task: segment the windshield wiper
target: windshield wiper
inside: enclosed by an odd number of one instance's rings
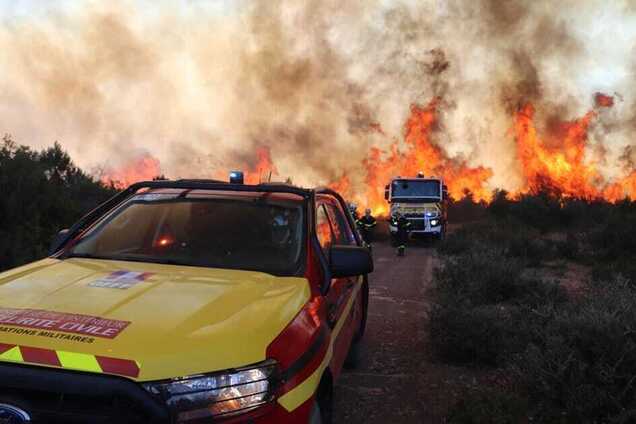
[[[133,262],[144,262],[164,264],[173,265],[188,265],[186,262],[173,259],[165,258],[154,258],[145,256],[123,255],[115,255],[103,256],[87,253],[70,253],[62,257],[62,259],[75,258],[95,259],[104,260],[130,261]]]
[[[88,253],[67,253],[63,255],[62,254],[61,259],[77,258],[96,259],[107,259],[109,258],[105,257]]]
[[[163,264],[174,265],[188,265],[188,263],[174,259],[166,258],[156,258],[144,256],[123,255],[121,256],[113,256],[103,259],[137,262],[143,262]]]

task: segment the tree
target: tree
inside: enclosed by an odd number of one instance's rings
[[[15,142],[10,135],[4,135],[0,147],[0,270],[9,268],[33,261],[46,255],[50,241],[56,232],[69,226],[85,213],[114,194],[114,190],[101,184],[75,166],[69,155],[64,151],[59,143],[39,152]]]

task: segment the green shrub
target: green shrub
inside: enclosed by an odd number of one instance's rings
[[[503,257],[493,250],[485,250],[480,252],[474,252],[450,258],[435,273],[435,289],[442,302],[453,302],[455,297],[468,301],[471,305],[494,304],[508,300],[516,295],[517,282],[523,270],[519,261]]]
[[[514,357],[514,368],[529,391],[535,415],[539,422],[553,422],[557,417],[566,416],[568,422],[633,422],[636,418],[636,291],[621,279],[591,290],[580,303],[552,310],[544,326],[537,326],[532,337],[532,341],[524,353]]]
[[[571,260],[576,260],[582,258],[582,253],[581,244],[577,235],[572,232],[567,232],[565,241],[552,241],[552,252],[549,253],[554,257],[561,258]]]
[[[523,260],[503,256],[503,250],[484,249],[445,258],[442,266],[436,270],[431,295],[435,305],[430,312],[429,335],[432,349],[438,359],[449,362],[479,364],[494,366],[506,364],[513,354],[523,352],[530,341],[539,317],[532,310],[547,305],[557,305],[568,300],[564,290],[558,283],[522,278]]]
[[[549,257],[548,243],[537,237],[533,237],[529,232],[519,231],[511,234],[507,241],[507,254],[512,257],[519,258],[525,260],[528,266],[539,266],[543,260]]]
[[[472,249],[475,242],[469,233],[466,229],[461,229],[456,232],[448,235],[446,237],[437,247],[438,252],[447,255],[458,255],[467,252]]]
[[[633,257],[636,251],[636,213],[627,208],[625,213],[620,209],[616,209],[611,217],[601,225],[597,227],[589,234],[588,241],[596,255],[598,257],[604,260],[614,260],[625,256],[629,256]]]
[[[519,281],[514,302],[519,305],[533,310],[537,309],[558,307],[568,301],[568,296],[566,290],[557,282],[538,279],[525,278]]]
[[[464,303],[470,306],[494,304],[505,302],[527,304],[533,306],[544,302],[549,303],[565,301],[565,292],[557,283],[526,279],[521,276],[524,266],[521,260],[504,256],[502,251],[485,249],[478,252],[472,252],[451,257],[445,259],[442,266],[435,271],[435,277],[433,289],[433,295],[437,303],[446,304],[460,304]]]

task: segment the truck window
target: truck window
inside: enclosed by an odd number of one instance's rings
[[[316,233],[323,252],[328,259],[328,251],[334,239],[333,232],[327,213],[323,204],[319,204],[317,208],[316,213]]]
[[[304,228],[303,223],[304,215],[301,203],[270,200],[251,201],[226,198],[180,198],[148,200],[147,196],[137,196],[109,216],[105,217],[77,240],[64,254],[68,257],[83,257],[103,259],[135,261],[259,271],[279,275],[295,275],[302,266]]]
[[[342,210],[333,203],[329,202],[324,205],[329,217],[334,233],[334,243],[340,245],[353,245],[357,244],[355,237],[346,219]]]
[[[392,183],[392,188],[391,197],[433,197],[438,198],[441,196],[440,183],[438,180],[397,180]]]

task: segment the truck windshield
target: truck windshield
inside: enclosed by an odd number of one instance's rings
[[[440,181],[436,180],[397,180],[392,183],[392,191],[391,196],[394,198],[432,198],[439,199],[441,194],[440,185]]]
[[[285,276],[297,274],[302,267],[303,241],[303,206],[301,202],[267,200],[263,197],[235,199],[231,198],[185,198],[146,194],[137,196],[97,223],[78,240],[64,253],[63,257],[76,257],[147,262],[258,271]]]

